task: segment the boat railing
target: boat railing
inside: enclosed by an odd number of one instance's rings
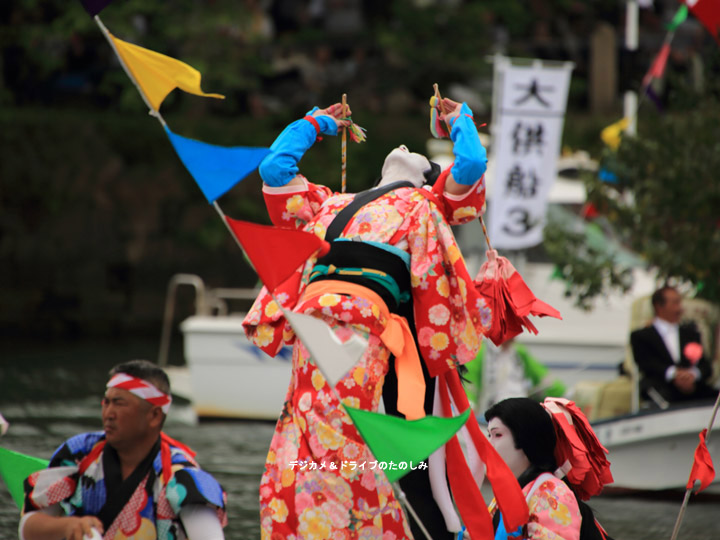
[[[169,281],[164,309],[160,346],[157,363],[163,367],[167,366],[175,312],[178,289],[182,286],[190,286],[194,291],[194,314],[204,316],[225,316],[229,314],[229,301],[252,300],[257,296],[259,290],[251,288],[207,288],[201,277],[193,274],[175,274]]]

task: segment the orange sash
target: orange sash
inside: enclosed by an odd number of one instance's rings
[[[379,308],[381,317],[387,321],[384,330],[379,336],[383,343],[395,357],[395,366],[398,382],[398,400],[397,405],[398,411],[404,414],[409,421],[425,417],[424,405],[425,391],[425,384],[419,355],[410,329],[407,321],[404,317],[390,312],[387,306],[380,296],[368,288],[349,282],[330,280],[324,280],[309,284],[305,290],[302,300],[307,300],[325,294],[347,294],[363,298],[374,304]]]

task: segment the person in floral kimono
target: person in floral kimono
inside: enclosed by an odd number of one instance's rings
[[[316,108],[284,129],[260,166],[264,196],[271,221],[278,227],[304,230],[330,241],[331,251],[319,259],[313,258],[271,294],[264,288],[243,322],[247,335],[259,347],[272,356],[285,344],[293,344],[293,370],[287,397],[272,440],[260,486],[261,527],[264,539],[412,538],[416,523],[409,524],[383,471],[371,469],[372,455],[303,345],[296,338],[278,306],[323,319],[343,342],[355,333],[369,340],[364,356],[334,388],[344,404],[376,413],[383,393],[385,412],[415,419],[432,412],[433,378],[475,358],[483,332],[490,327],[492,314],[475,289],[450,227],[476,219],[484,210],[486,156],[468,106],[446,99],[443,104],[454,145],[455,162],[444,171],[425,157],[399,145],[386,156],[378,186],[360,194],[341,194],[309,181],[299,171],[298,162],[321,134],[333,135],[349,124],[339,103],[325,109]],[[452,537],[431,495],[426,472],[424,478],[401,481],[410,501],[435,538]],[[402,335],[400,346],[390,335]]]
[[[155,364],[142,360],[135,360],[113,367],[102,404],[103,431],[79,434],[67,440],[54,453],[47,468],[31,474],[25,481],[25,499],[19,530],[20,540],[82,540],[101,537],[106,540],[182,540],[222,540],[226,517],[226,495],[219,483],[196,463],[192,450],[161,432],[171,402],[169,381],[165,372]]]
[[[558,440],[554,421],[547,406],[529,398],[517,397],[499,401],[485,412],[485,417],[488,422],[488,439],[513,472],[527,499],[530,515],[529,521],[517,531],[508,533],[505,529],[501,514],[493,502],[490,507],[496,534],[494,538],[505,540],[510,537],[520,540],[612,540],[595,518],[593,511],[581,498],[582,487],[573,485],[567,474],[567,464],[562,468],[558,468],[557,451]],[[580,429],[580,423],[572,423],[568,429]],[[594,483],[602,486],[601,476]],[[585,466],[589,463],[586,457]]]

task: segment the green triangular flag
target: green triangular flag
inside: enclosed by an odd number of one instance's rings
[[[35,471],[46,468],[49,462],[46,460],[26,455],[0,447],[0,477],[2,477],[10,493],[18,508],[22,507],[24,496],[23,483],[26,478]]]
[[[409,421],[398,417],[371,412],[346,406],[345,408],[377,461],[386,463],[388,467],[383,469],[390,482],[394,482],[409,472],[438,448],[449,440],[466,422],[470,414],[469,407],[462,415],[449,418],[427,416],[421,419]],[[392,469],[391,462],[397,467]]]
[[[683,4],[678,8],[676,13],[673,18],[667,26],[668,31],[674,31],[681,24],[687,19],[689,11],[687,5]]]

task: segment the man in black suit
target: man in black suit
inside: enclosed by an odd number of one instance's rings
[[[708,383],[712,370],[710,364],[701,348],[700,334],[694,324],[679,325],[683,310],[681,296],[674,287],[665,286],[656,291],[651,299],[655,315],[652,324],[642,329],[632,332],[630,338],[634,359],[641,373],[641,394],[644,398],[653,397],[656,391],[665,401],[674,402],[715,398],[718,393]],[[693,348],[698,354],[693,354]]]

